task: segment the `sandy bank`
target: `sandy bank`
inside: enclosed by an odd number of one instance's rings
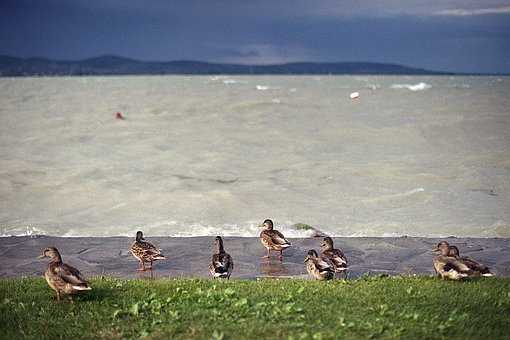
[[[44,247],[55,246],[61,251],[65,262],[77,267],[87,276],[104,275],[129,278],[143,276],[150,277],[151,273],[136,273],[137,262],[128,251],[132,239],[123,237],[89,238],[67,238],[38,236],[39,237],[12,237],[0,238],[0,277],[38,276],[43,274],[46,262],[36,259]],[[432,274],[433,270],[431,263],[433,255],[431,249],[439,240],[431,238],[335,238],[335,244],[344,250],[350,263],[349,277],[358,277],[364,273],[379,274],[397,274],[401,273]],[[225,242],[226,249],[233,257],[236,265],[232,278],[249,278],[274,276],[291,277],[306,277],[303,262],[306,251],[313,248],[318,249],[321,238],[291,239],[293,247],[285,252],[284,262],[280,262],[275,258],[269,261],[260,257],[264,255],[264,250],[258,238],[226,237]],[[212,247],[213,237],[172,238],[168,237],[154,238],[147,238],[161,248],[168,259],[157,263],[152,275],[156,277],[209,277],[208,268]],[[475,238],[450,238],[450,243],[458,245],[462,255],[470,256],[490,266],[497,275],[510,277],[510,239],[496,238],[487,239]]]

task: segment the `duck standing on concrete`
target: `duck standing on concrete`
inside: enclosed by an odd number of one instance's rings
[[[44,276],[48,284],[56,293],[56,298],[59,302],[62,294],[68,295],[72,303],[72,296],[81,292],[91,290],[91,288],[86,280],[84,279],[79,270],[67,264],[63,263],[59,251],[54,247],[49,247],[44,249],[43,253],[38,258],[50,258],[50,262],[44,274]]]
[[[348,267],[346,258],[343,252],[339,249],[335,249],[334,246],[333,241],[331,237],[325,237],[321,246],[321,257],[330,262],[336,274],[337,273],[342,273],[346,275]]]
[[[289,248],[292,244],[287,240],[286,240],[283,234],[277,230],[273,229],[273,223],[271,219],[266,219],[263,223],[264,230],[260,233],[260,238],[263,245],[267,250],[267,255],[262,258],[269,258],[271,250],[280,252],[279,259],[282,260],[284,255],[282,254],[283,250]]]
[[[225,278],[229,279],[234,267],[234,263],[231,256],[226,252],[225,252],[222,238],[219,236],[217,236],[214,241],[215,247],[215,251],[213,254],[209,268],[211,275],[215,278]]]
[[[159,260],[166,259],[164,255],[162,255],[161,250],[157,248],[149,242],[145,241],[142,231],[137,231],[136,238],[130,248],[130,251],[136,259],[140,262],[140,266],[137,271],[144,271],[148,269],[152,269],[153,263],[154,261]],[[150,262],[150,267],[148,268],[145,267],[145,262]]]
[[[317,280],[330,280],[334,278],[335,269],[327,262],[323,258],[319,257],[315,250],[309,250],[305,259],[304,262],[306,264],[306,268],[309,275]]]

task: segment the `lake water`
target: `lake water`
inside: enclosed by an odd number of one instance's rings
[[[289,226],[298,222],[306,223],[335,236],[510,236],[510,77],[344,76],[220,76],[117,77],[0,78],[0,235],[44,234],[62,236],[94,236],[133,235],[139,228],[149,235],[191,236],[206,235],[256,236],[260,231],[257,225],[269,217],[290,236],[306,236],[307,232],[294,230]],[[360,92],[359,99],[350,100],[350,93]],[[126,120],[115,119],[115,112],[121,112]]]

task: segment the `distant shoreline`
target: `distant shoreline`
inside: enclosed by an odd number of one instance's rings
[[[102,56],[83,60],[69,61],[53,60],[45,58],[19,58],[4,55],[0,57],[0,77],[60,76],[94,76],[147,75],[279,75],[427,75],[469,75],[459,73],[430,70],[389,63],[365,62],[295,62],[289,63],[256,65],[219,63],[189,60],[165,61],[161,62],[136,60],[117,56]]]

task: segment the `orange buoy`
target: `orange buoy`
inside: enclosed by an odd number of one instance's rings
[[[121,112],[117,112],[115,116],[117,120],[118,119],[123,120],[125,119],[122,113]]]

